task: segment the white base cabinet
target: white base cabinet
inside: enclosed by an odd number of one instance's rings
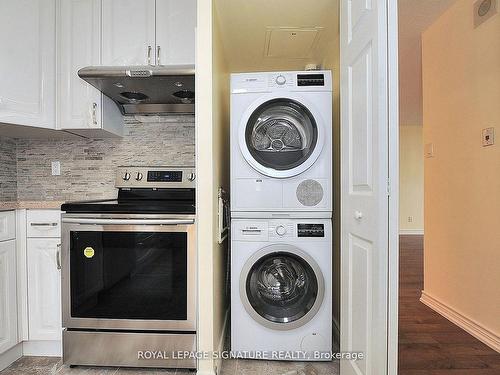
[[[58,247],[60,243],[59,239],[37,239],[27,239],[28,279],[28,299],[29,321],[29,340],[61,340],[62,325],[61,322],[61,294],[60,289],[61,279],[61,275],[57,265]]]
[[[15,240],[0,242],[0,354],[12,348],[18,343],[17,332],[17,307],[16,284],[16,249]]]

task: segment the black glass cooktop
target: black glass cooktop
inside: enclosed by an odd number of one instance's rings
[[[70,202],[64,203],[61,207],[62,211],[70,213],[121,213],[125,214],[144,213],[171,214],[195,214],[195,194],[194,189],[160,189],[156,190],[142,189],[120,190],[117,198],[112,199]]]

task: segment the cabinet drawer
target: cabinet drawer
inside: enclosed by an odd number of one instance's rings
[[[15,239],[15,211],[0,211],[0,241],[4,241],[8,240]]]
[[[39,238],[42,237],[57,238],[61,236],[61,212],[58,210],[27,210],[27,237],[35,237]]]

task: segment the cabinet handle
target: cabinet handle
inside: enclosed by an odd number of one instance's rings
[[[159,45],[157,47],[157,65],[161,65],[160,60],[161,62],[160,57],[160,53],[161,49]]]
[[[150,65],[151,65],[151,60],[152,46],[148,46],[147,57],[147,64]]]
[[[58,244],[57,247],[56,255],[56,259],[57,269],[60,270],[61,270],[61,244]]]
[[[49,222],[42,223],[44,222],[40,223],[33,222],[29,224],[31,225],[29,226],[38,227],[54,227],[58,226],[58,224],[57,222],[47,223]]]
[[[97,121],[97,114],[96,116],[97,110],[97,103],[94,102],[92,105],[92,119],[93,125],[97,126],[98,122]]]

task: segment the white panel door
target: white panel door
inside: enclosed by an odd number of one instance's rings
[[[0,354],[4,352],[17,344],[17,310],[16,287],[16,255],[15,240],[0,242]]]
[[[102,65],[112,65],[117,66],[154,64],[155,58],[155,0],[102,0]]]
[[[341,351],[363,351],[366,359],[355,361],[341,361],[341,375],[388,374],[388,293],[389,231],[389,195],[388,190],[389,166],[389,141],[388,40],[388,2],[395,6],[390,0],[347,0],[341,2],[341,159],[342,170],[341,183],[342,194],[341,206]]]
[[[61,277],[56,258],[60,239],[34,239],[27,239],[28,287],[28,302],[29,340],[60,340],[62,331],[61,308],[61,293],[60,291]]]
[[[48,128],[55,128],[55,4],[55,0],[0,0],[0,44],[1,48],[0,69],[0,122]]]
[[[72,129],[101,128],[101,92],[77,76],[78,70],[83,67],[101,64],[101,0],[58,0],[58,15],[57,19],[58,33],[58,58],[57,123],[59,129]]]
[[[197,15],[196,10],[196,0],[156,0],[156,45],[157,65],[174,65],[195,64],[195,37],[196,19]]]

